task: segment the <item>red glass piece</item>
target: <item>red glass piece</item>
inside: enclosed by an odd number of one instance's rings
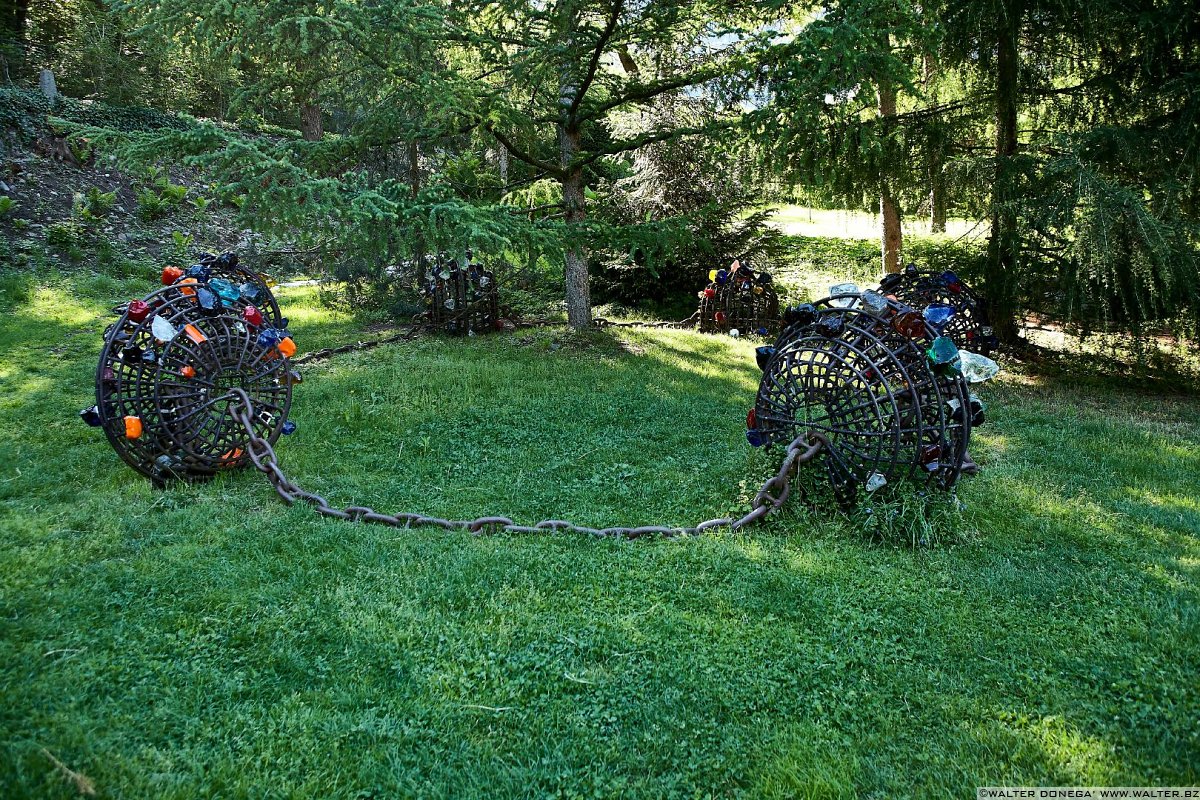
[[[143,322],[147,317],[151,310],[149,305],[142,300],[134,299],[128,305],[127,314],[130,321],[137,323]]]

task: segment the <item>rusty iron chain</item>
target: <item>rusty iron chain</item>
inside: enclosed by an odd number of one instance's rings
[[[699,322],[700,311],[696,310],[690,317],[676,322],[662,321],[651,322],[641,321],[615,322],[602,317],[592,319],[592,326],[602,329],[613,327],[618,328],[629,328],[638,327],[660,329],[681,329],[695,327]]]
[[[302,489],[283,472],[270,442],[257,434],[253,422],[256,413],[251,398],[244,390],[235,387],[224,397],[234,401],[231,410],[233,419],[245,429],[248,439],[245,451],[255,468],[264,474],[285,503],[292,505],[299,501],[311,505],[321,516],[408,529],[415,526],[434,526],[449,530],[466,530],[476,535],[494,531],[513,533],[546,533],[567,532],[584,534],[602,538],[634,539],[652,536],[671,538],[696,535],[708,530],[724,527],[734,531],[760,520],[783,505],[790,495],[791,472],[800,464],[809,462],[819,454],[828,441],[819,434],[813,434],[811,444],[803,434],[790,444],[778,472],[766,480],[755,496],[752,510],[740,518],[714,518],[686,528],[653,525],[636,527],[612,527],[600,529],[578,525],[566,520],[547,519],[530,526],[516,524],[512,519],[500,515],[483,516],[470,520],[451,520],[415,513],[383,514],[364,506],[351,506],[341,509],[331,506],[323,496]]]

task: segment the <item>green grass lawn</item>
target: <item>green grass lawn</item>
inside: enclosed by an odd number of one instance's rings
[[[355,526],[282,505],[260,475],[242,471],[206,485],[155,491],[74,415],[91,401],[91,378],[109,305],[149,288],[133,280],[55,277],[3,282],[0,329],[0,797],[75,797],[47,753],[92,781],[100,797],[971,797],[977,784],[1197,784],[1200,775],[1200,400],[1088,387],[1009,372],[982,390],[991,410],[971,449],[986,471],[960,488],[961,515],[938,502],[931,529],[868,535],[863,511],[849,516],[796,504],[750,531],[678,541],[612,542],[576,537],[487,536]],[[502,513],[527,523],[553,514],[585,524],[685,524],[743,509],[776,458],[745,446],[742,423],[758,382],[751,343],[676,331],[613,331],[579,337],[549,330],[454,341],[432,338],[312,364],[292,406],[300,430],[277,448],[284,467],[298,482],[338,503],[457,516]],[[315,308],[310,287],[282,293],[299,344],[309,350],[364,336],[352,319]],[[909,533],[937,546],[908,548]],[[917,520],[900,494],[901,520]]]

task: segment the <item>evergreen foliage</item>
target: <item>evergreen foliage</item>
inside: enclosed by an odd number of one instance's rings
[[[989,0],[939,0],[914,6],[883,0],[841,0],[820,6],[627,0],[369,3],[346,0],[166,0],[109,2],[26,3],[4,18],[5,69],[26,87],[39,67],[52,67],[65,94],[95,100],[50,102],[28,91],[0,89],[0,127],[32,140],[49,114],[139,166],[178,157],[221,184],[216,196],[237,203],[247,227],[284,236],[317,256],[335,277],[378,286],[396,302],[433,253],[473,247],[520,272],[522,283],[565,279],[568,310],[575,325],[587,322],[589,266],[604,297],[662,299],[690,294],[694,276],[716,261],[750,254],[768,262],[776,257],[755,206],[772,195],[798,193],[828,204],[874,209],[888,195],[905,216],[953,212],[991,222],[990,247],[980,289],[993,300],[993,316],[1008,339],[1029,311],[1092,328],[1148,332],[1166,323],[1196,332],[1200,326],[1200,148],[1200,21],[1185,0]],[[884,94],[895,96],[895,114],[884,113]]]

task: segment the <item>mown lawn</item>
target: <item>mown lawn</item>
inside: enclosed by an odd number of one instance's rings
[[[394,530],[321,520],[304,508],[284,508],[260,476],[245,471],[202,486],[153,491],[74,415],[91,401],[91,376],[110,304],[148,288],[134,281],[76,277],[4,282],[0,335],[0,791],[5,798],[76,796],[47,753],[92,781],[100,797],[967,797],[981,784],[1179,785],[1200,783],[1200,399],[1050,382],[1011,371],[983,389],[991,417],[971,449],[986,471],[960,488],[962,515],[938,503],[930,527],[868,536],[863,512],[848,516],[796,504],[750,532],[679,541],[621,542]],[[313,364],[292,405],[300,430],[278,447],[286,471],[333,502],[459,516],[501,512],[524,522],[559,515],[587,524],[685,524],[743,509],[775,458],[746,447],[742,422],[757,382],[751,343],[682,332],[613,332],[573,338],[551,330],[455,341],[428,339]],[[288,290],[283,297],[301,346],[311,349],[362,336],[351,319],[314,308],[312,290]],[[911,523],[913,499],[895,503]]]

